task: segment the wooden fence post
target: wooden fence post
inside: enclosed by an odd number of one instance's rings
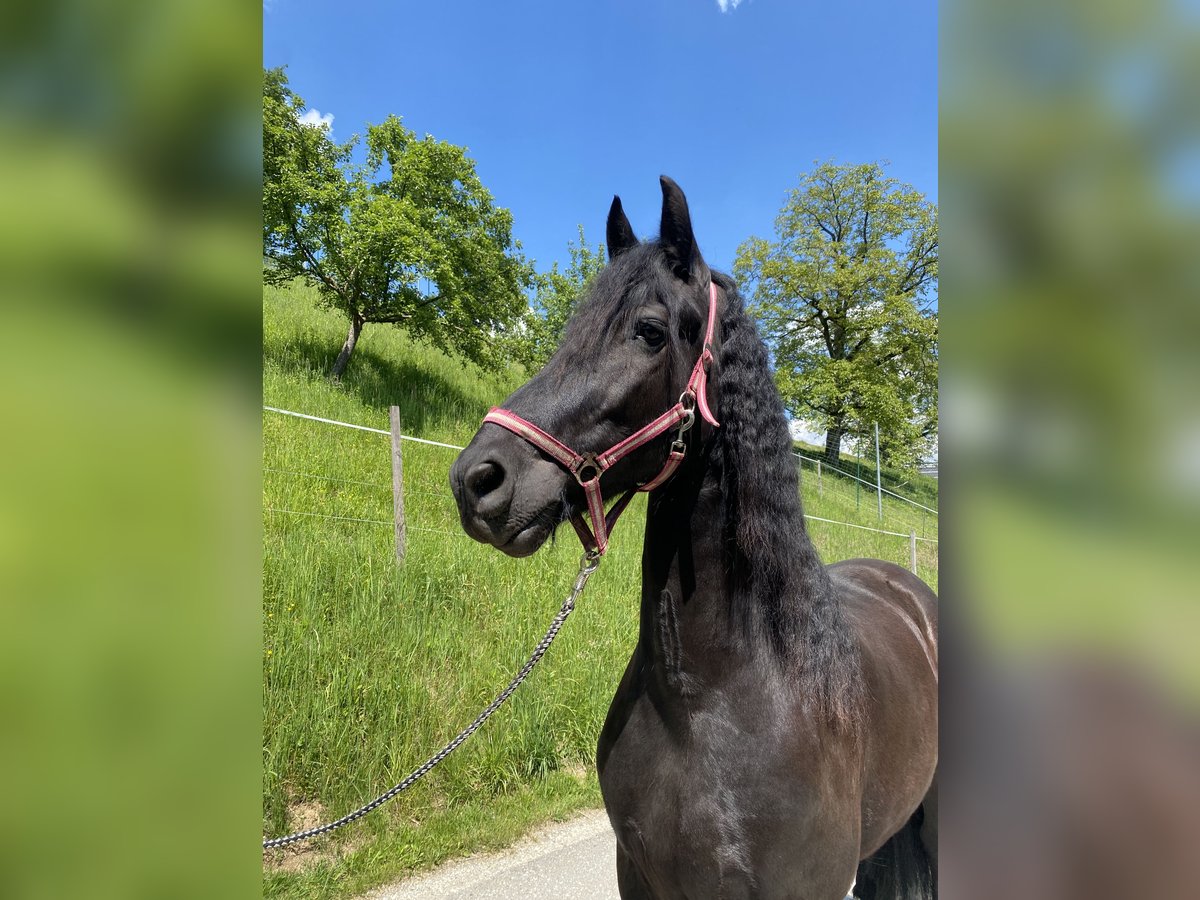
[[[915,530],[911,530],[910,533],[910,550],[911,570],[914,574],[918,574],[917,567],[917,536]]]
[[[875,448],[877,475],[877,489],[879,522],[883,522],[881,475],[879,441],[879,429],[877,421],[875,424]]]
[[[403,491],[401,435],[401,424],[398,406],[390,406],[389,411],[391,438],[395,539],[395,551],[398,564],[403,562],[406,550],[406,530]]]
[[[823,497],[822,468],[821,462],[818,458],[816,462],[816,469],[817,479],[818,495]]]

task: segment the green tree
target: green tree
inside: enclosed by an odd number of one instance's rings
[[[357,136],[342,145],[334,142],[325,128],[300,123],[304,102],[289,89],[283,69],[264,70],[263,113],[263,244],[265,281],[279,284],[301,276],[315,283],[323,302],[347,315],[349,332],[330,375],[341,377],[366,323],[392,323],[443,350],[454,350],[486,369],[505,362],[495,337],[516,322],[527,306],[526,295],[533,274],[511,232],[511,212],[495,206],[464,149],[427,136],[419,140],[395,115],[366,129],[366,163],[352,162]]]
[[[549,272],[535,276],[535,297],[513,339],[513,355],[531,375],[543,366],[559,345],[564,327],[591,281],[606,264],[605,245],[600,244],[589,248],[582,225],[578,225],[578,243],[568,241],[570,262],[564,273],[556,261]]]
[[[843,436],[851,438],[860,447],[873,446],[875,422],[879,425],[881,454],[890,464],[910,469],[928,447],[937,429],[937,314],[938,236],[936,207],[914,189],[885,176],[879,164],[839,165],[827,163],[802,176],[775,220],[776,241],[752,237],[739,247],[734,268],[738,277],[753,287],[753,311],[762,323],[774,355],[777,382],[791,415],[816,422],[827,431],[825,456],[836,464]]]

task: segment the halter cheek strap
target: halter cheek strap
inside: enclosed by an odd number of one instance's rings
[[[621,459],[673,429],[678,429],[664,465],[656,476],[635,490],[644,492],[653,491],[664,483],[675,473],[685,456],[684,434],[694,425],[696,411],[714,427],[720,427],[708,404],[707,391],[708,368],[713,358],[711,347],[716,318],[717,294],[715,285],[710,279],[708,317],[702,350],[693,368],[684,391],[675,405],[648,424],[602,453],[578,453],[532,423],[505,409],[493,407],[483,421],[501,426],[529,442],[569,471],[583,488],[592,525],[590,530],[581,515],[573,517],[571,521],[587,552],[599,556],[607,551],[610,533],[635,492],[629,491],[616,501],[606,515],[600,484],[601,475]]]

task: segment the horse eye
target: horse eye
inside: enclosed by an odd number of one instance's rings
[[[643,320],[638,322],[635,331],[635,337],[644,341],[652,348],[656,349],[662,346],[665,341],[664,325],[656,320]]]

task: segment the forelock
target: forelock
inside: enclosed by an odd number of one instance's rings
[[[584,343],[594,346],[596,336],[607,333],[624,322],[629,313],[653,299],[668,295],[671,276],[656,242],[644,242],[623,253],[601,270],[582,298],[564,336],[566,342],[579,335],[588,339]]]

